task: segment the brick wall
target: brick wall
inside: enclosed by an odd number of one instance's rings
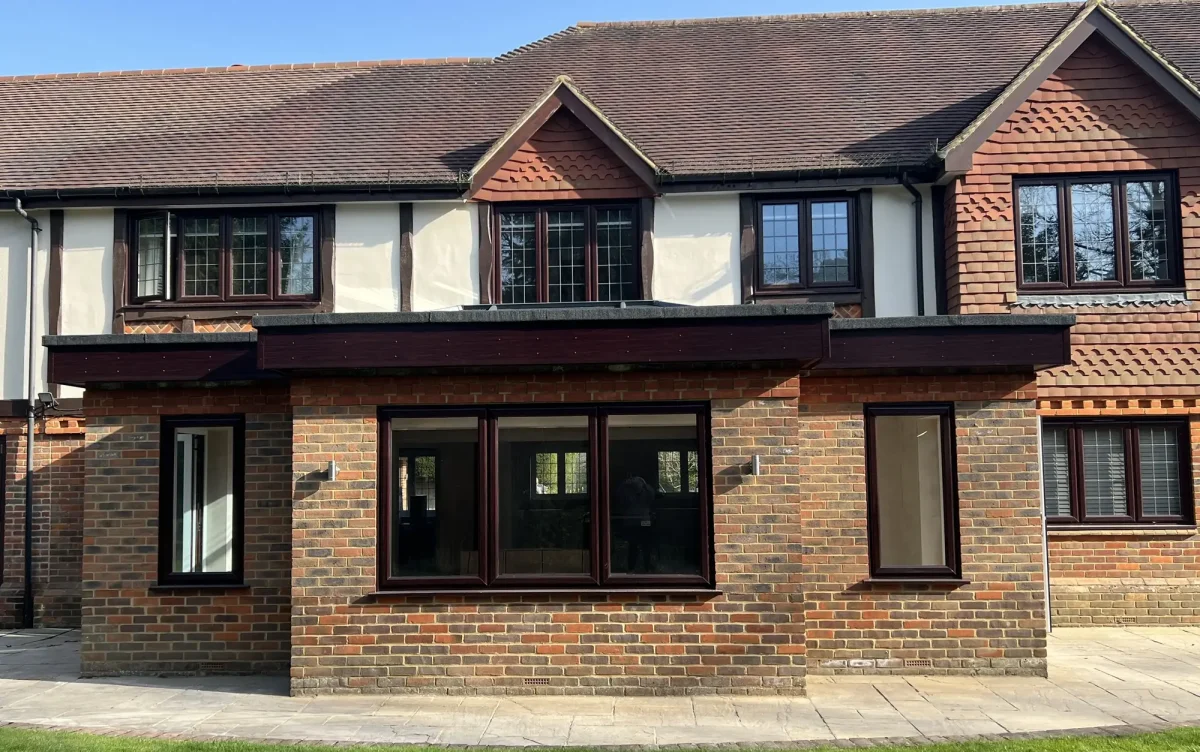
[[[799,409],[801,463],[799,495],[804,549],[808,670],[812,673],[992,673],[1044,675],[1046,646],[1035,391],[1027,377],[965,377],[953,378],[820,379],[802,381]],[[866,583],[868,562],[864,403],[892,401],[953,401],[955,405],[958,486],[963,585],[910,585]]]
[[[294,445],[292,688],[295,693],[342,691],[528,692],[569,693],[792,692],[803,689],[804,657],[798,511],[789,497],[799,481],[795,424],[797,383],[793,376],[763,373],[528,375],[505,377],[293,381]],[[716,561],[718,596],[578,595],[375,597],[377,405],[682,400],[713,400]],[[331,459],[341,468],[336,482],[314,480]],[[762,454],[764,473],[747,475],[752,454]],[[525,679],[549,680],[544,686],[527,686]]]
[[[40,422],[35,444],[34,462],[33,581],[36,625],[50,627],[77,627],[80,621],[80,591],[84,471],[83,458],[83,429],[80,420],[65,418]],[[26,426],[24,419],[0,420],[0,433],[7,446],[3,463],[5,489],[0,510],[3,514],[3,558],[0,588],[0,628],[20,626],[24,593],[24,557]]]
[[[947,263],[951,312],[976,313],[1040,312],[1047,309],[1018,307],[1012,179],[1023,175],[1150,170],[1178,171],[1185,280],[1190,303],[1117,306],[1074,306],[1063,310],[1079,317],[1072,333],[1073,364],[1039,373],[1038,388],[1041,415],[1134,415],[1194,413],[1200,387],[1200,123],[1122,55],[1097,36],[1088,41],[1020,107],[975,155],[975,167],[947,192]],[[1052,613],[1056,624],[1200,623],[1200,589],[1197,585],[1196,548],[1200,540],[1195,535],[1105,532],[1086,535],[1057,531],[1050,538]]]
[[[84,499],[82,635],[81,659],[83,675],[108,675],[126,673],[283,672],[288,662],[291,451],[290,411],[285,390],[274,387],[251,388],[89,391],[84,400],[88,419],[85,458],[88,479]],[[245,589],[153,588],[157,581],[159,494],[159,447],[161,415],[246,413],[245,518]]]

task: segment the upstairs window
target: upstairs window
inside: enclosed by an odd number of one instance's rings
[[[1186,523],[1192,520],[1190,439],[1186,420],[1119,421],[1097,419],[1074,421],[1047,421],[1042,436],[1042,478],[1047,520],[1052,524],[1133,524]]]
[[[766,291],[815,290],[829,292],[856,291],[858,284],[855,220],[856,206],[851,196],[815,196],[799,198],[773,198],[760,200],[757,205],[758,236],[758,287]]]
[[[317,298],[318,219],[315,213],[235,211],[231,212],[162,212],[135,216],[132,221],[132,303],[163,301],[188,303],[308,300]]]
[[[1017,181],[1015,189],[1020,287],[1029,291],[1131,289],[1179,286],[1182,280],[1179,235],[1179,204],[1173,175],[1137,173],[1114,176],[1085,176]]]
[[[637,300],[641,297],[638,219],[636,207],[628,204],[556,205],[499,209],[496,214],[497,282],[497,299],[504,304]]]

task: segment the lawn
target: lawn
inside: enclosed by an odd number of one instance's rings
[[[162,741],[104,737],[72,733],[5,728],[0,728],[0,749],[4,752],[285,752],[333,752],[347,747],[299,746],[284,746],[233,741],[225,742],[198,742]],[[1200,728],[1182,728],[1162,733],[1114,738],[1108,737],[1068,737],[1031,741],[983,742],[896,747],[891,749],[919,752],[1200,752]],[[401,752],[444,751],[448,748],[404,746]],[[561,748],[581,752],[587,748]],[[511,750],[515,748],[482,748],[478,749]],[[808,746],[804,752],[819,752]]]

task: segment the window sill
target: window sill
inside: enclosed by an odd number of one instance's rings
[[[797,302],[831,302],[837,304],[860,304],[862,300],[862,291],[826,291],[806,289],[756,289],[751,296],[751,302],[767,302],[774,303]]]
[[[326,301],[317,299],[304,300],[256,301],[181,302],[138,304],[125,305],[118,309],[117,313],[125,316],[127,320],[138,320],[175,319],[191,313],[201,313],[207,316],[252,316],[256,314],[267,314],[278,313],[283,310],[322,312],[332,310]]]
[[[1183,287],[1150,291],[1140,290],[1110,291],[1105,292],[1087,291],[1079,291],[1037,292],[1033,291],[1019,292],[1015,303],[1010,307],[1021,308],[1066,308],[1100,306],[1131,307],[1189,305],[1187,292]]]
[[[972,581],[962,578],[936,577],[868,577],[861,582],[868,585],[894,584],[912,585],[916,584],[925,585],[936,585],[958,587],[970,584]]]
[[[723,595],[723,590],[708,588],[659,587],[645,586],[644,587],[610,588],[567,587],[553,588],[447,588],[382,590],[369,593],[370,598],[380,598],[430,596],[440,597],[451,596],[533,596],[556,595],[587,596],[635,595],[713,597]]]
[[[164,584],[161,583],[152,585],[148,588],[150,592],[169,592],[185,590],[228,591],[245,591],[250,589],[250,585],[243,583],[174,583]]]
[[[1151,526],[1141,525],[1124,526],[1114,525],[1056,525],[1047,528],[1047,536],[1054,537],[1103,536],[1108,537],[1183,537],[1195,535],[1200,531],[1196,525],[1155,525]]]

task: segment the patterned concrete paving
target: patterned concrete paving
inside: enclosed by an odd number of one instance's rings
[[[322,742],[370,742],[515,745],[704,744],[967,737],[1104,728],[1106,733],[1200,722],[1200,628],[1058,629],[1051,640],[1051,679],[1004,677],[810,677],[808,698],[699,696],[688,698],[364,696],[287,697],[285,679],[278,677],[77,679],[78,632],[38,630],[0,634],[0,723],[204,738],[215,736]]]

